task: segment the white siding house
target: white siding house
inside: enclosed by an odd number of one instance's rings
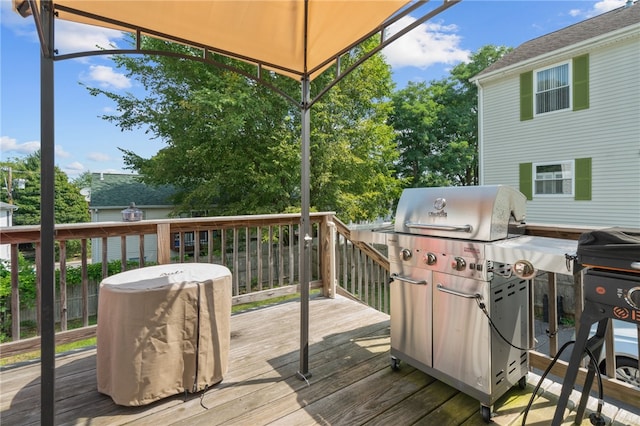
[[[3,202],[0,202],[0,227],[12,227],[12,216],[14,211],[18,209],[18,207],[14,205]],[[10,260],[10,244],[0,244],[0,260]]]
[[[92,222],[123,222],[122,211],[128,208],[132,202],[141,210],[143,220],[164,219],[168,218],[174,209],[169,199],[175,190],[171,187],[150,187],[142,183],[137,175],[105,173],[93,173],[92,180],[89,204]],[[157,262],[157,235],[144,235],[144,245],[147,262]],[[139,236],[126,236],[126,260],[139,261]],[[109,237],[107,241],[107,257],[108,261],[121,259],[121,237]],[[102,262],[102,239],[92,239],[92,263]]]
[[[473,78],[479,89],[479,108],[480,184],[506,184],[520,189],[527,197],[527,221],[531,223],[640,227],[640,5],[636,2],[525,43],[514,50]]]

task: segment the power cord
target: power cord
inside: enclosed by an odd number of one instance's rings
[[[538,349],[543,346],[544,343],[540,343],[539,345],[528,348],[524,348],[516,346],[505,337],[499,330],[492,320],[487,310],[486,306],[484,302],[482,302],[482,298],[479,294],[475,296],[475,300],[481,310],[484,314],[488,320],[491,327],[498,335],[502,340],[510,346],[518,350],[524,351],[528,352],[529,351]],[[547,335],[550,336],[550,334],[547,329]]]
[[[598,402],[597,411],[589,416],[591,424],[595,426],[605,426],[606,423],[601,414],[604,403],[603,388],[601,375],[597,361],[591,351],[585,347],[585,352],[589,357],[596,374],[598,385]],[[502,340],[515,349],[527,352],[539,348],[543,344],[530,348],[522,348],[512,344],[509,340],[504,337],[492,320],[488,312],[485,304],[482,300],[482,298],[479,294],[474,298],[477,304],[488,320],[491,327],[498,335]],[[574,344],[576,341],[569,341],[563,345],[545,371],[535,389],[524,413],[522,425],[524,426],[528,412],[539,389],[541,384],[557,361],[562,353],[570,344]]]
[[[589,356],[591,364],[595,371],[598,385],[598,402],[597,409],[595,413],[590,414],[589,418],[592,425],[597,426],[605,426],[606,422],[602,416],[602,411],[604,404],[604,397],[601,373],[598,368],[597,361],[591,351],[587,348],[585,348],[585,352]],[[568,346],[576,342],[572,340],[565,343],[560,349],[542,375],[532,394],[528,404],[523,414],[522,426],[525,426],[528,413],[539,390],[542,383],[558,360],[561,355]],[[589,392],[591,389],[583,389],[583,391]]]

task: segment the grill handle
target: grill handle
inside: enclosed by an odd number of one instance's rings
[[[392,274],[391,277],[394,280],[396,280],[418,285],[425,285],[429,283],[425,280],[416,280],[396,274]]]
[[[476,294],[472,294],[460,292],[446,288],[445,286],[440,283],[437,284],[437,289],[442,292],[461,297],[465,298],[474,299],[479,299],[477,300],[483,299],[481,295],[477,293]]]
[[[409,228],[425,229],[440,230],[449,231],[464,232],[471,233],[474,228],[470,225],[463,225],[459,226],[453,225],[424,224],[410,222],[406,222],[405,226]]]
[[[640,262],[632,262],[631,264],[631,268],[633,269],[640,270]]]

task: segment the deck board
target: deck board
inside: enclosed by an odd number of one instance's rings
[[[110,397],[96,391],[96,348],[65,354],[56,358],[56,425],[117,425],[126,424],[154,426],[160,424],[193,425],[374,425],[483,425],[478,401],[404,363],[398,372],[389,368],[389,316],[345,298],[332,299],[316,298],[310,302],[309,369],[312,374],[307,383],[299,378],[299,303],[290,302],[233,315],[231,319],[231,340],[228,371],[222,382],[203,392],[177,395],[140,407],[125,407],[114,404]],[[10,425],[35,425],[40,423],[40,364],[35,362],[4,369],[0,372],[0,423]],[[513,388],[496,403],[494,423],[498,425],[519,425],[533,389],[531,384],[524,390]],[[527,424],[550,424],[560,384],[545,380],[528,416]],[[606,406],[605,414],[618,425],[640,425],[638,414]],[[574,415],[568,412],[564,424],[572,424]]]

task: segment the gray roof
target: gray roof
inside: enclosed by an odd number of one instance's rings
[[[18,207],[12,204],[7,203],[5,202],[1,202],[0,200],[0,210],[17,210],[18,208]]]
[[[483,75],[556,50],[593,38],[640,22],[640,5],[637,1],[629,6],[624,6],[583,21],[529,41],[525,42],[493,64],[475,76],[474,79]]]
[[[168,185],[160,186],[151,186],[144,184],[141,180],[139,175],[129,174],[97,173],[92,173],[90,207],[122,206],[126,207],[133,201],[138,207],[149,206],[172,206],[171,197],[175,192],[174,187]]]

